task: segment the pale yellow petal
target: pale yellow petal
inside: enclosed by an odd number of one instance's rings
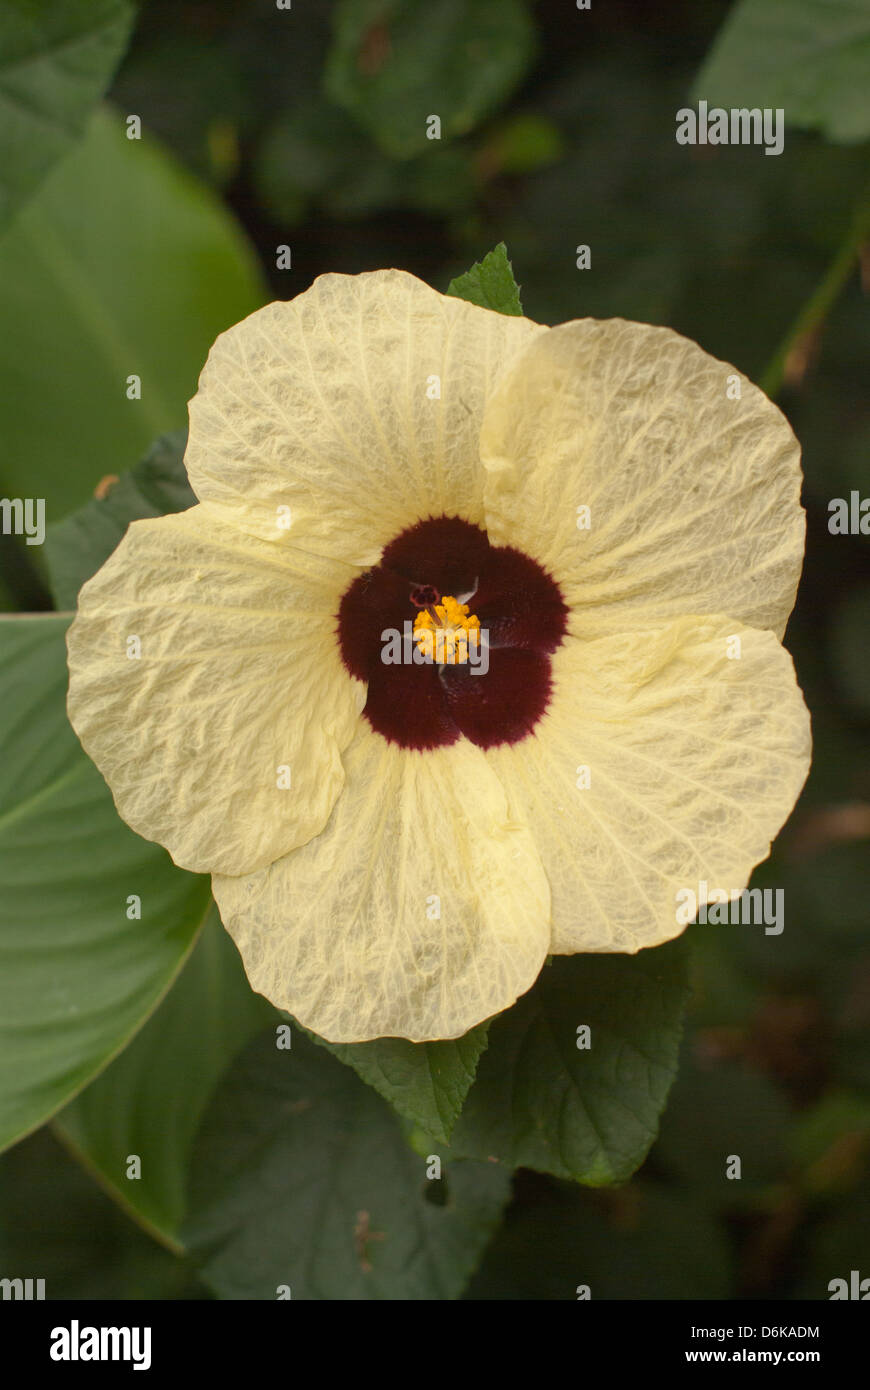
[[[504,316],[440,294],[406,272],[386,270],[357,275],[325,274],[296,299],[272,303],[221,335],[214,343],[190,407],[190,436],[185,460],[196,496],[220,506],[231,521],[264,538],[289,539],[303,548],[365,565],[376,562],[384,545],[403,528],[428,515],[453,514],[481,522],[483,477],[477,444],[485,403],[503,369],[543,329],[522,318]]]
[[[549,893],[531,831],[511,819],[504,792],[480,750],[465,741],[426,754],[397,749],[362,724],[345,760],[348,781],[324,833],[259,873],[239,878],[215,876],[212,884],[222,919],[239,947],[251,986],[319,1035],[333,1041],[350,1042],[395,1035],[418,1041],[454,1037],[508,1006],[534,983],[550,945]]]
[[[677,936],[686,924],[677,920],[678,889],[697,891],[701,880],[730,892],[744,889],[754,866],[768,856],[770,844],[791,811],[808,772],[810,752],[809,717],[795,679],[791,658],[771,633],[717,618],[685,619],[646,634],[621,635],[584,642],[570,637],[553,657],[553,700],[534,734],[521,743],[491,750],[486,757],[509,791],[513,807],[533,829],[552,889],[553,951],[560,953],[599,951],[633,952]]]
[[[503,379],[487,408],[480,449],[487,472],[486,511],[490,539],[524,549],[553,573],[573,611],[570,630],[584,637],[631,630],[685,613],[729,613],[749,625],[769,628],[781,636],[793,604],[803,556],[804,514],[800,506],[799,447],[783,414],[744,376],[671,330],[622,320],[569,322],[536,339]]]
[[[342,666],[335,635],[335,613],[347,576],[345,567],[303,556],[228,528],[199,506],[181,514],[134,522],[114,554],[80,592],[78,613],[68,633],[70,680],[67,712],[83,745],[108,782],[121,817],[141,835],[165,845],[177,864],[194,871],[246,872],[258,868],[320,832],[344,781],[340,752],[350,742],[364,699],[364,687],[349,677]]]

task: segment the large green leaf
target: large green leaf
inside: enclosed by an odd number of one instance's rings
[[[47,530],[46,555],[55,602],[60,609],[75,609],[79,589],[105,562],[122,539],[130,521],[178,512],[193,506],[197,500],[189,484],[183,461],[187,435],[185,431],[177,431],[159,438],[141,461],[109,487],[105,496],[92,500]]]
[[[787,123],[820,130],[834,141],[855,142],[870,137],[870,8],[866,0],[742,0],[731,11],[694,85],[692,97],[725,107],[783,108]]]
[[[14,1141],[49,1117],[94,1077],[131,1038],[170,984],[190,948],[210,902],[208,879],[178,870],[162,849],[139,838],[119,820],[105,782],[81,749],[65,715],[66,666],[64,636],[69,619],[65,614],[0,618],[0,919],[0,1147]],[[141,899],[141,921],[126,915],[136,910],[132,897]]]
[[[4,0],[0,5],[0,227],[5,225],[16,209],[38,185],[53,164],[71,149],[84,131],[90,111],[102,95],[125,48],[135,11],[127,0]]]
[[[222,1073],[242,1046],[262,1027],[272,1011],[263,999],[250,990],[237,952],[213,909],[193,952],[176,982],[157,1010],[121,1055],[55,1119],[63,1136],[99,1176],[115,1197],[142,1222],[173,1244],[183,1215],[189,1153],[202,1113]],[[128,1179],[128,1158],[135,1154],[141,1159],[141,1177]]]
[[[407,1147],[399,1123],[386,1104],[346,1068],[300,1033],[294,1036],[291,1050],[278,1050],[274,1034],[254,1042],[232,1068],[208,1111],[195,1154],[190,1223],[181,1235],[203,1263],[203,1277],[223,1298],[276,1299],[279,1286],[288,1286],[293,1299],[450,1299],[458,1296],[496,1226],[510,1185],[507,1174],[490,1165],[459,1161],[445,1170],[440,1180],[426,1178],[426,1163]]]
[[[509,315],[523,315],[519,292],[504,243],[500,243],[479,262],[475,263],[468,271],[450,282],[447,293],[477,305]]]
[[[534,30],[525,0],[476,0],[472,6],[461,0],[340,0],[334,15],[334,42],[326,67],[326,89],[331,98],[346,108],[367,128],[382,149],[393,157],[406,158],[433,145],[427,134],[427,119],[434,115],[440,117],[442,138],[465,134],[498,107],[518,83],[527,68],[534,49]]]
[[[207,1299],[210,1293],[196,1278],[190,1262],[178,1258],[136,1228],[45,1127],[0,1156],[0,1268],[2,1274],[43,1277],[46,1300],[154,1300]]]
[[[790,1120],[789,1105],[772,1080],[762,1073],[726,1060],[704,1058],[702,1047],[684,1048],[683,1064],[669,1100],[654,1153],[657,1168],[663,1168],[679,1179],[684,1189],[702,1196],[707,1206],[732,1206],[757,1199],[766,1185],[774,1183],[785,1169],[784,1144]],[[731,1157],[740,1158],[740,1178],[727,1174]]]
[[[159,433],[184,426],[188,401],[214,336],[262,303],[261,289],[251,250],[214,196],[147,140],[127,140],[121,122],[103,110],[95,115],[85,139],[52,175],[0,241],[0,375],[5,386],[0,401],[0,494],[46,498],[49,523],[88,498],[101,478],[132,467]],[[141,378],[141,399],[127,399],[127,378]]]
[[[536,1201],[517,1204],[489,1248],[480,1269],[470,1283],[468,1299],[497,1301],[556,1300],[640,1300],[726,1299],[733,1294],[730,1248],[725,1231],[694,1195],[641,1180],[619,1193],[592,1193],[560,1186],[535,1192]],[[584,1285],[589,1295],[577,1293]]]
[[[676,1074],[684,1004],[687,995],[685,946],[680,941],[630,956],[592,955],[558,958],[544,970],[531,991],[489,1025],[489,1044],[450,1142],[453,1155],[495,1160],[510,1168],[522,1165],[595,1186],[623,1182],[639,1167],[657,1133],[659,1117]],[[588,1049],[577,1046],[587,1038],[577,1030],[585,1025],[590,1029]]]
[[[478,1063],[487,1041],[487,1024],[481,1024],[459,1039],[416,1044],[400,1038],[385,1038],[357,1044],[332,1044],[315,1036],[315,1040],[356,1071],[359,1076],[389,1101],[398,1112],[441,1142],[447,1142],[474,1078]]]

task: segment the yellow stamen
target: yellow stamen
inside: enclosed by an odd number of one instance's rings
[[[420,611],[415,621],[413,635],[418,647],[427,658],[439,664],[453,664],[466,663],[469,658],[469,635],[474,650],[480,650],[480,623],[478,618],[469,612],[468,604],[458,602],[453,596],[444,596],[439,603]]]

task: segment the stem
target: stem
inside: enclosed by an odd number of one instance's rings
[[[868,185],[855,210],[846,237],[817,287],[805,304],[768,365],[759,383],[763,391],[770,397],[775,397],[783,385],[788,361],[795,349],[820,328],[847,281],[860,254],[863,244],[870,234],[870,185]]]

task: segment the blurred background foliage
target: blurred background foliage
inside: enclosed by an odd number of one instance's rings
[[[528,316],[543,322],[616,315],[673,326],[776,392],[804,447],[807,564],[787,639],[814,718],[815,762],[803,798],[754,884],[785,889],[786,931],[775,937],[758,928],[692,927],[693,985],[680,1072],[649,1159],[631,1183],[592,1192],[522,1169],[505,1219],[468,1290],[468,1298],[571,1298],[577,1282],[590,1283],[595,1297],[826,1298],[828,1280],[870,1267],[870,536],[829,534],[828,500],[870,493],[868,189],[870,185],[870,13],[862,0],[744,0],[741,5],[693,0],[608,0],[583,13],[567,0],[298,0],[281,12],[268,0],[147,0],[134,17],[122,0],[101,0],[89,10],[98,41],[86,92],[47,67],[39,91],[70,137],[43,147],[0,100],[0,129],[35,151],[21,178],[1,191],[0,493],[47,497],[51,524],[87,500],[103,478],[132,468],[159,433],[185,427],[185,404],[214,335],[268,298],[296,296],[321,272],[403,266],[440,289],[498,241],[506,241]],[[0,1263],[48,1275],[56,1297],[209,1297],[178,1246],[120,1209],[72,1156],[88,1122],[88,1091],[78,1111],[26,1138],[0,1159]],[[676,109],[708,93],[714,103],[784,105],[789,123],[783,155],[767,158],[759,147],[678,147],[674,137]],[[52,606],[40,552],[3,537],[0,605],[11,612]],[[123,50],[133,17],[132,38],[108,91],[115,113],[142,117],[143,145],[129,146],[117,114],[84,120]],[[134,371],[146,382],[140,410],[125,399],[123,382]],[[742,1180],[725,1178],[726,1155],[742,1156]],[[789,10],[804,44],[775,28]],[[442,117],[441,140],[425,138],[430,114]],[[577,246],[591,247],[591,269],[577,269]],[[291,269],[277,268],[278,247],[291,248]]]

